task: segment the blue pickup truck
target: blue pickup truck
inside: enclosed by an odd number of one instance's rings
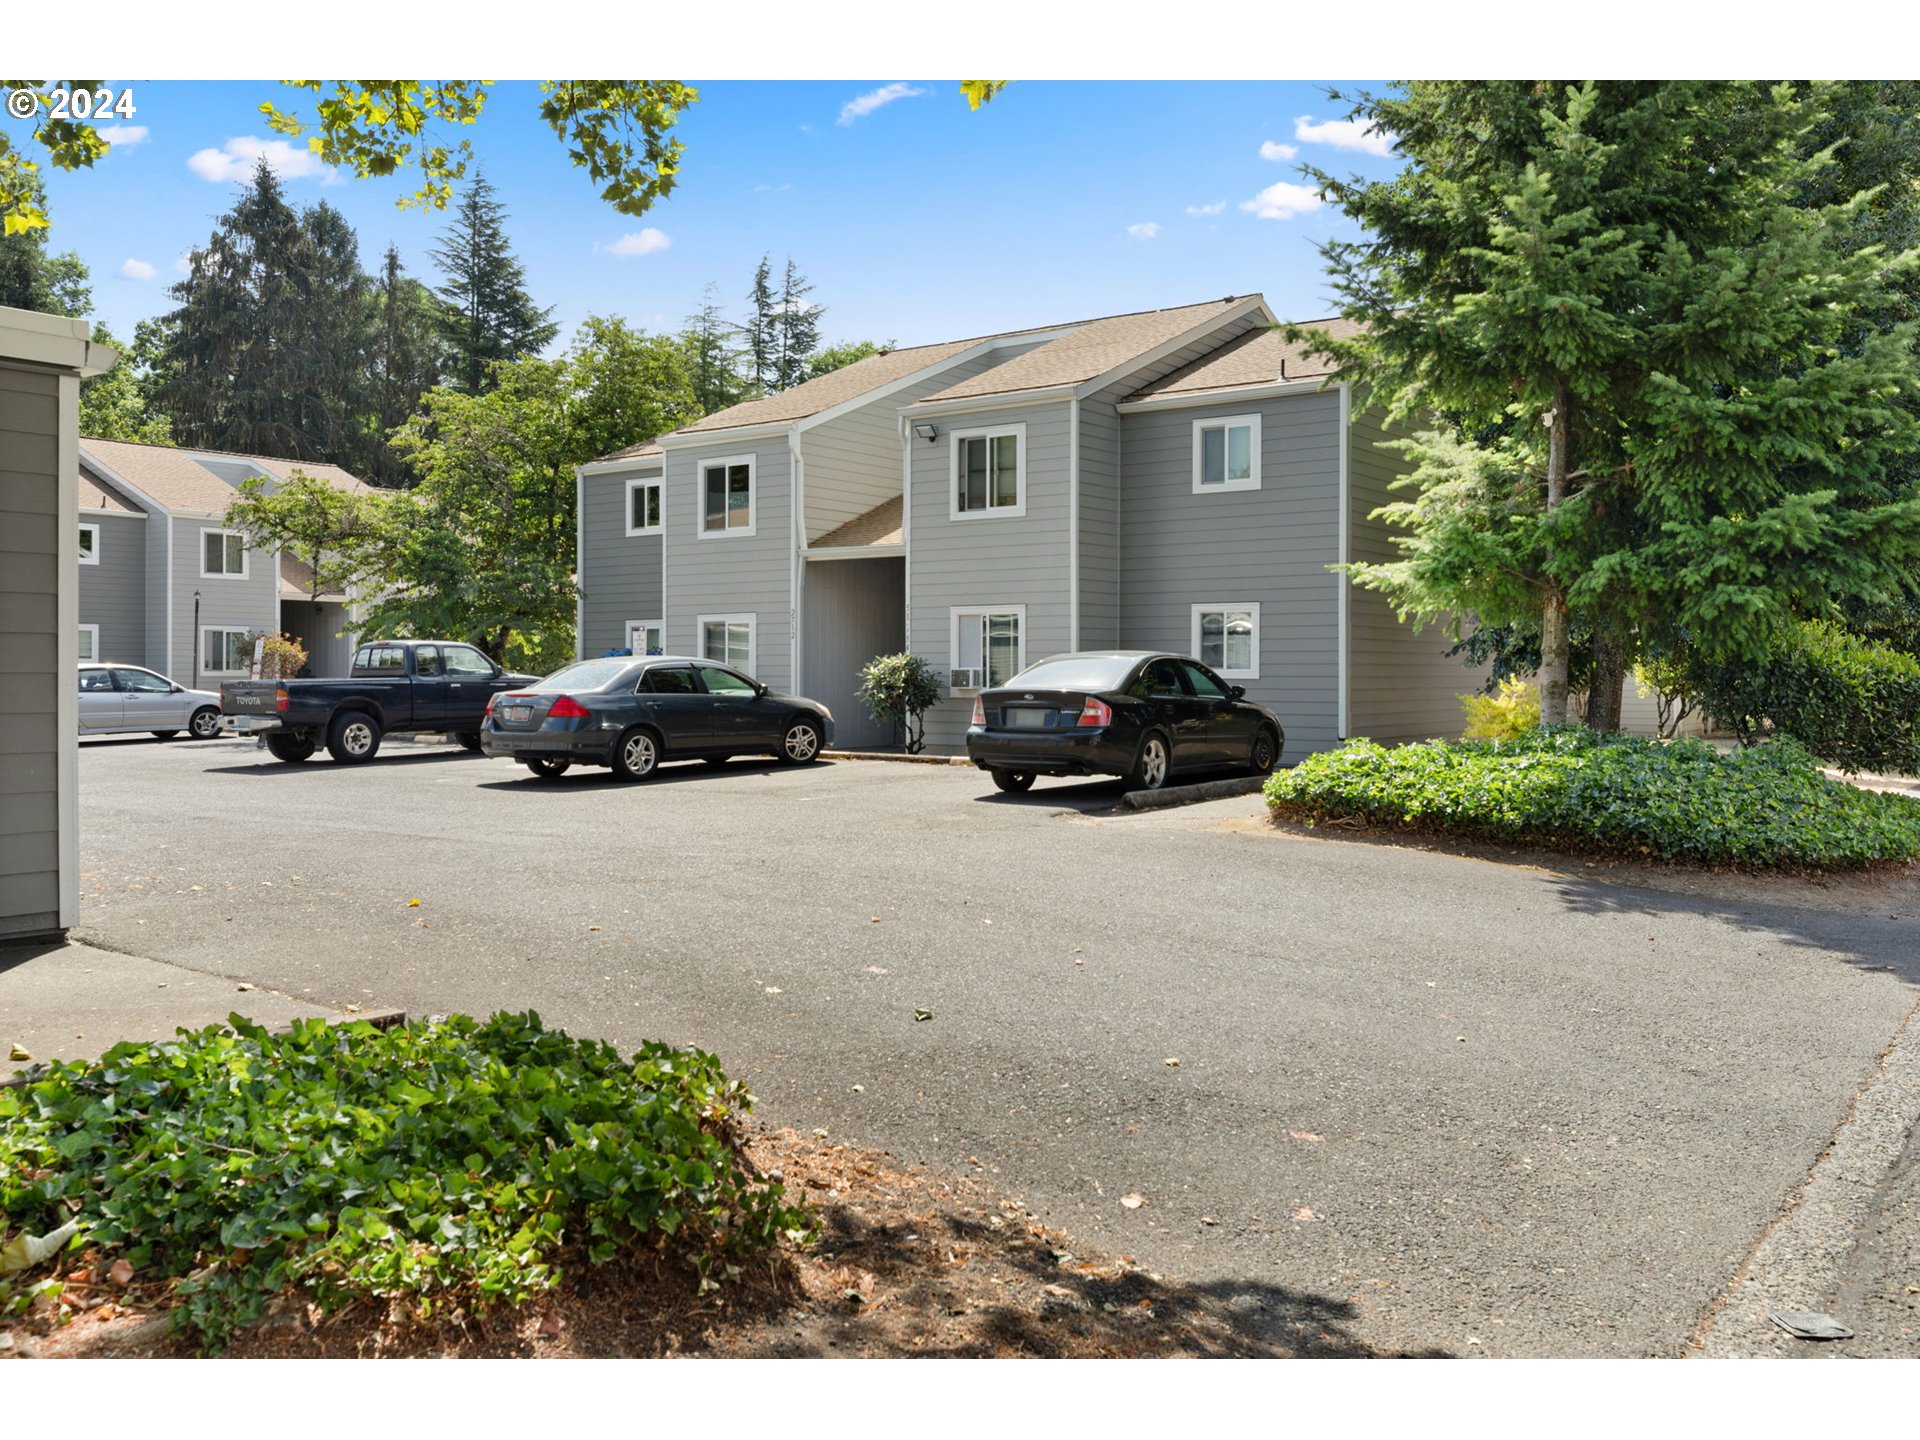
[[[413,731],[449,732],[467,749],[477,749],[487,706],[493,694],[533,684],[539,677],[505,672],[472,645],[442,640],[392,640],[365,643],[357,649],[349,678],[339,679],[243,680],[221,685],[222,728],[230,733],[263,735],[268,751],[280,762],[304,762],[323,744],[337,762],[354,765],[374,758],[386,733]]]

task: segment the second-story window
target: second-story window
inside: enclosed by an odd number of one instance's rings
[[[244,578],[247,574],[247,561],[244,535],[237,531],[206,529],[201,532],[203,547],[202,578]]]
[[[1260,417],[1255,415],[1195,420],[1193,425],[1194,492],[1260,488]]]
[[[1025,425],[987,430],[955,432],[952,438],[953,513],[956,518],[989,515],[1024,515],[1025,503],[1024,469]]]
[[[662,527],[662,483],[657,480],[632,480],[627,482],[627,524],[626,533],[629,537],[659,533]]]
[[[752,455],[705,461],[699,465],[702,511],[700,536],[751,535],[755,530],[755,463]]]

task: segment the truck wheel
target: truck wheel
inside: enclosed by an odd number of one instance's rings
[[[329,727],[327,745],[330,754],[336,762],[347,764],[363,763],[373,758],[379,749],[382,733],[379,722],[369,713],[350,711],[336,716]]]
[[[265,736],[266,746],[270,754],[277,760],[287,763],[296,763],[304,761],[313,755],[317,747],[311,735],[305,732],[276,732]]]

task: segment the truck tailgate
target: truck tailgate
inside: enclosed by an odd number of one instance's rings
[[[285,691],[276,681],[247,680],[223,683],[220,690],[222,712],[228,715],[272,716],[280,713],[284,701]]]

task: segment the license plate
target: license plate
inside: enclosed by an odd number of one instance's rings
[[[1042,709],[1025,709],[1011,708],[1005,711],[1009,728],[1036,729],[1045,728],[1050,712]]]
[[[505,707],[504,713],[507,720],[511,723],[523,723],[529,720],[531,715],[531,707],[523,705]]]

